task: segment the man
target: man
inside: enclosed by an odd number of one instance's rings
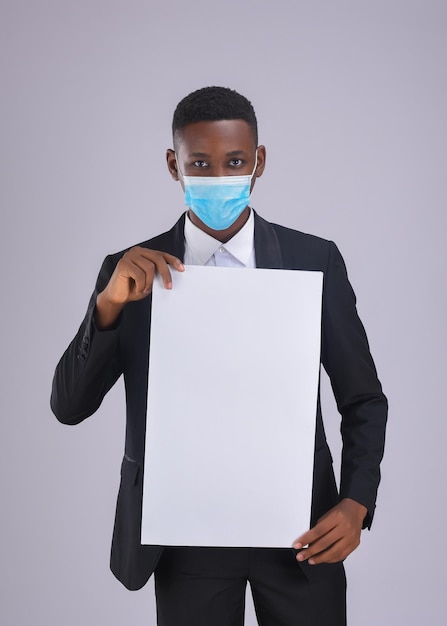
[[[158,623],[163,626],[191,625],[230,626],[243,623],[245,588],[249,580],[259,625],[290,625],[337,626],[345,624],[345,581],[342,561],[359,545],[361,528],[371,526],[380,474],[379,467],[383,452],[387,404],[379,383],[341,255],[334,243],[266,222],[249,207],[250,192],[265,168],[266,148],[258,144],[256,116],[250,101],[227,88],[211,87],[195,91],[180,102],[173,117],[173,149],[166,151],[169,174],[182,185],[188,210],[170,231],[125,251],[105,258],[84,322],[56,368],[51,407],[60,421],[75,425],[96,411],[106,393],[122,373],[125,379],[127,408],[126,443],[112,546],[111,569],[128,589],[140,589],[155,570]],[[326,442],[319,403],[317,411],[311,529],[296,539],[293,549],[159,547],[140,545],[142,483],[146,410],[151,288],[156,272],[161,276],[166,289],[172,288],[171,272],[184,271],[188,264],[316,270],[323,272],[322,338],[321,361],[329,375],[342,418],[341,427],[343,445],[340,495],[336,490],[330,452]]]

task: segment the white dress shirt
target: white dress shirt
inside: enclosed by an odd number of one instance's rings
[[[250,214],[248,219],[240,231],[233,236],[230,240],[224,243],[219,241],[203,231],[192,223],[187,213],[185,220],[185,227],[184,231],[185,239],[185,250],[184,263],[187,265],[194,265],[228,267],[239,267],[256,268],[254,244],[254,219],[253,212],[250,208]]]

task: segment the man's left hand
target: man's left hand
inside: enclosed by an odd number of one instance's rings
[[[316,565],[322,563],[334,563],[344,560],[351,552],[357,548],[360,542],[360,536],[363,523],[367,510],[365,506],[349,498],[344,498],[321,518],[314,527],[299,537],[293,544],[294,549],[300,550],[296,557],[298,561],[308,561],[310,565]]]

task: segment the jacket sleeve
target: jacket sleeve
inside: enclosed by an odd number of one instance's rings
[[[84,319],[76,335],[70,344],[57,365],[53,380],[50,404],[52,410],[59,421],[66,424],[77,424],[94,413],[99,407],[105,395],[114,384],[121,374],[121,369],[119,355],[119,322],[113,330],[99,331],[94,325],[94,313],[97,295],[104,289],[107,284],[116,264],[114,257],[108,256],[102,266]]]
[[[383,456],[387,415],[387,400],[383,393],[370,352],[366,333],[357,313],[355,295],[349,282],[343,258],[335,244],[330,242],[328,265],[324,281],[323,299],[322,358],[323,365],[329,376],[339,412],[342,416],[341,431],[343,445],[342,454],[340,490],[340,498],[351,498],[363,504],[368,510],[363,527],[370,527],[374,512],[377,490],[380,480],[380,463]]]

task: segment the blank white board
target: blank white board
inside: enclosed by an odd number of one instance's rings
[[[287,547],[300,534],[309,528],[314,454],[315,424],[320,362],[322,272],[187,266],[183,273],[173,272],[173,289],[165,290],[158,277],[153,286],[149,370],[146,444],[143,491],[142,544],[241,547]]]

